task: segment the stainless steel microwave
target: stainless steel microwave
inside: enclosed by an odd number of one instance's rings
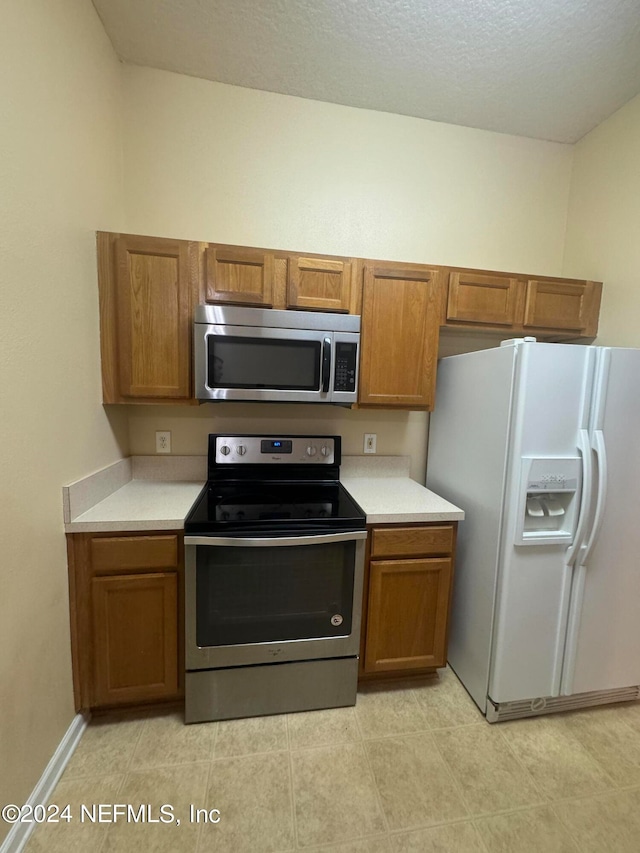
[[[195,397],[203,401],[256,401],[330,403],[349,406],[357,401],[360,330],[360,317],[353,315],[207,305],[199,305],[196,309],[194,331]]]

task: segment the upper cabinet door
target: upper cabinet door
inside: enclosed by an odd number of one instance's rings
[[[107,258],[101,258],[101,298],[104,401],[109,402],[125,402],[137,400],[188,400],[191,395],[191,291],[189,242],[185,241],[124,235],[115,239],[115,264],[112,272],[108,249],[110,235],[99,235],[106,239]],[[105,250],[104,240],[98,245]]]
[[[583,335],[596,335],[600,298],[600,284],[595,282],[562,282],[529,279],[526,284],[526,296],[524,316],[524,326],[546,329],[571,330]]]
[[[217,246],[209,246],[206,250],[206,302],[246,305],[269,308],[273,306],[274,255],[257,249]]]
[[[287,286],[287,308],[293,308],[348,313],[350,309],[352,282],[352,262],[343,260],[293,256],[289,261],[289,276]]]
[[[431,410],[434,404],[437,354],[439,333],[439,276],[438,271],[421,266],[386,266],[365,264],[363,297],[359,397],[359,404],[427,410]]]
[[[519,297],[522,291],[522,285],[517,279],[504,276],[459,272],[451,272],[449,276],[449,286],[446,317],[447,321],[462,321],[480,325],[512,325],[516,322],[518,305],[521,304]]]

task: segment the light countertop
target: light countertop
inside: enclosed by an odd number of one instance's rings
[[[375,476],[349,476],[341,478],[342,484],[366,513],[368,524],[383,523],[394,523],[456,521],[464,519],[464,511],[408,477],[393,477],[387,476],[381,477]]]
[[[205,482],[206,460],[202,457],[175,457],[165,460],[149,457],[132,457],[64,488],[65,531],[69,533],[183,529],[184,520]],[[454,521],[464,519],[463,511],[410,478],[408,457],[372,457],[344,457],[341,469],[341,482],[367,515],[367,524]]]
[[[132,479],[124,485],[83,513],[77,516],[65,525],[66,532],[75,533],[88,532],[162,530],[183,528],[186,515],[203,487],[204,482],[161,481],[155,480]]]

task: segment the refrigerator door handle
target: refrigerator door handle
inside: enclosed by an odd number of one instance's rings
[[[566,565],[571,567],[575,562],[577,554],[585,538],[587,521],[590,513],[593,485],[593,472],[591,444],[589,438],[589,432],[585,429],[580,429],[578,436],[578,450],[582,458],[583,475],[581,505],[580,511],[573,542],[569,548],[565,560]]]
[[[593,439],[592,446],[596,456],[598,467],[598,491],[594,519],[590,535],[588,541],[580,549],[580,557],[579,561],[581,565],[586,565],[588,559],[599,533],[602,523],[606,499],[607,485],[607,463],[606,448],[604,438],[603,430],[595,430],[593,434]]]

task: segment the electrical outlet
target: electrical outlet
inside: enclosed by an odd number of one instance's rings
[[[156,453],[171,453],[171,431],[156,431],[155,435],[156,437]]]
[[[364,454],[375,454],[376,452],[377,434],[364,434]]]

